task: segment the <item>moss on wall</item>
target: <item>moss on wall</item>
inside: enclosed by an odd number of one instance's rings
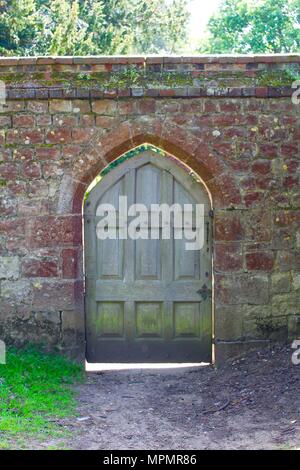
[[[46,87],[58,85],[62,85],[68,88],[80,87],[93,88],[101,90],[108,89],[107,90],[137,87],[148,88],[172,88],[188,86],[195,86],[200,87],[213,85],[221,87],[240,86],[268,86],[283,87],[290,86],[293,81],[300,78],[300,70],[298,66],[292,64],[283,69],[257,70],[254,71],[254,76],[248,76],[246,72],[229,70],[225,71],[211,72],[206,71],[194,73],[188,72],[165,71],[155,72],[130,66],[120,71],[112,72],[96,72],[88,71],[76,72],[58,71],[47,72],[47,78],[43,72],[33,73],[16,73],[10,74],[0,73],[0,79],[8,84],[15,85],[19,85],[31,83]]]

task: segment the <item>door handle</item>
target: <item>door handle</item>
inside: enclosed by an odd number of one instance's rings
[[[203,286],[197,292],[202,298],[205,302],[205,300],[212,297],[212,290],[208,288],[206,284],[203,284]]]

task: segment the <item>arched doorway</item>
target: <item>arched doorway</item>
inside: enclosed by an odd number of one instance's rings
[[[89,363],[118,362],[212,362],[212,270],[210,200],[204,185],[188,173],[174,157],[162,156],[150,150],[145,150],[138,155],[125,161],[114,168],[101,179],[89,193],[84,205],[85,240],[86,318],[87,359]],[[150,210],[152,204],[165,207],[186,206],[192,213],[192,226],[197,212],[196,205],[202,206],[202,249],[187,249],[187,241],[183,218],[179,224],[172,219],[168,237],[162,237],[165,222],[162,218],[148,217],[148,224],[143,225],[143,211]],[[128,228],[133,219],[128,209],[133,204],[141,204],[135,238],[131,238]],[[105,238],[102,222],[105,216],[111,221],[110,225],[113,229],[109,237]],[[127,217],[125,225],[123,198],[121,207],[120,197],[127,198]],[[103,230],[99,238],[99,221]]]

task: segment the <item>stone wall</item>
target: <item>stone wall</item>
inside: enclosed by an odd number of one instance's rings
[[[5,86],[6,102],[0,109],[0,338],[15,344],[34,342],[77,356],[84,354],[84,301],[82,227],[82,203],[84,192],[95,176],[110,162],[138,145],[150,143],[182,160],[201,176],[213,197],[214,217],[215,336],[219,361],[249,348],[258,348],[272,341],[286,341],[300,335],[300,203],[299,104],[292,104],[292,82],[300,73],[300,55],[196,57],[156,57],[14,58],[0,59],[0,79]]]

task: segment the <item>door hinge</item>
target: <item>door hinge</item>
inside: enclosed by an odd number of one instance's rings
[[[212,208],[209,212],[209,217],[212,218],[214,217],[214,211]]]

